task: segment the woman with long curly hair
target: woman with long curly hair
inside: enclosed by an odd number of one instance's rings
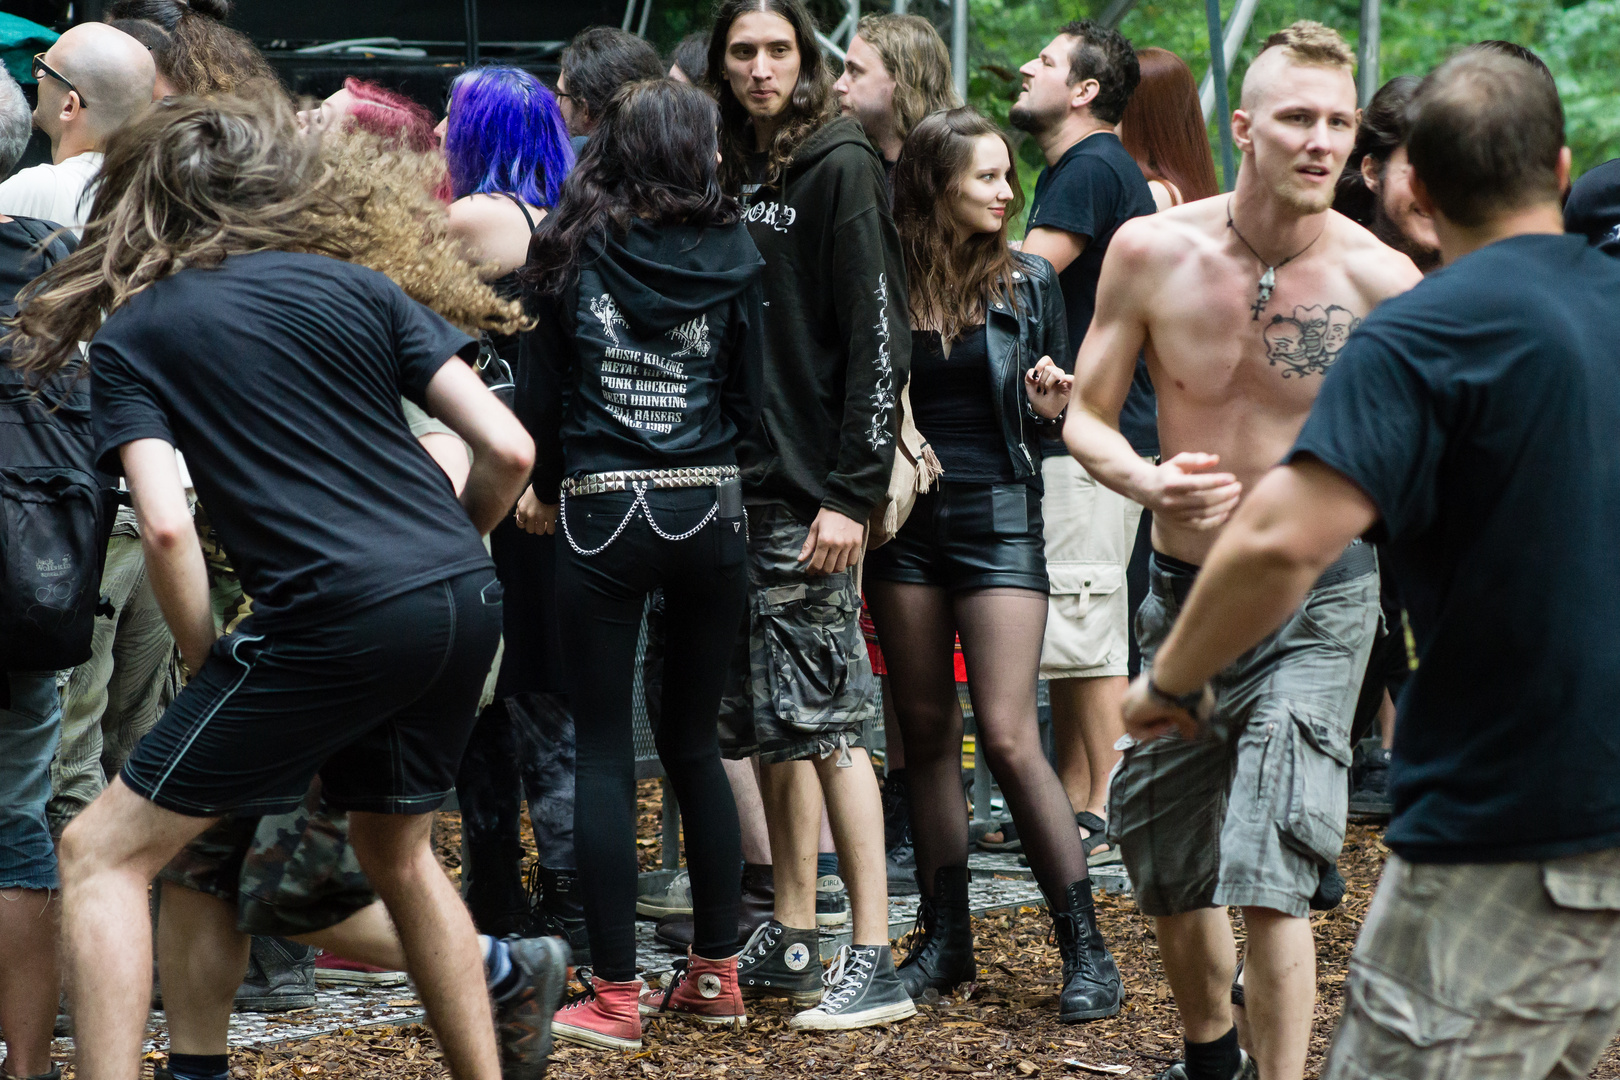
[[[533,461],[530,438],[459,357],[475,344],[380,273],[350,262],[379,247],[410,252],[429,281],[460,257],[442,222],[408,213],[367,220],[364,202],[275,97],[254,102],[224,97],[166,102],[111,140],[82,247],[24,291],[13,352],[26,372],[55,371],[87,337],[101,466],[127,477],[148,553],[148,573],[192,678],[106,791],[69,826],[62,840],[66,887],[64,927],[81,1059],[112,1072],[136,1067],[151,970],[146,885],[187,841],[227,812],[287,812],[303,801],[315,775],[330,806],[349,811],[352,850],[397,925],[405,959],[457,1075],[492,1074],[498,1067],[480,945],[458,896],[439,872],[431,848],[431,812],[448,794],[500,630],[500,590],[479,537],[506,513]],[[173,450],[185,452],[192,478],[254,601],[254,614],[221,638]],[[412,438],[398,407],[402,395],[444,420],[471,448],[474,459],[460,497]],[[515,316],[461,266],[461,282],[475,289],[444,305],[465,328],[509,328]],[[543,1030],[566,966],[566,948],[553,941],[523,971]],[[516,1070],[534,1076],[543,1065],[544,1039],[532,1039]],[[378,178],[387,172],[381,152],[359,166]],[[416,177],[393,190],[429,200]]]
[[[1119,975],[1098,931],[1083,847],[1065,791],[1042,751],[1036,724],[1036,690],[1049,593],[1041,518],[1040,433],[1056,429],[1072,383],[1062,294],[1047,260],[1008,249],[1005,229],[1023,202],[1009,142],[996,126],[971,108],[957,108],[922,119],[907,139],[894,171],[895,216],[907,269],[913,332],[909,399],[917,429],[935,450],[944,474],[936,489],[920,495],[898,535],[866,557],[866,593],[884,652],[906,750],[920,902],[919,935],[898,971],[911,997],[953,987],[976,976],[968,904],[968,813],[960,778],[962,731],[952,664],[953,638],[960,637],[977,728],[977,745],[1001,787],[1036,877],[1047,898],[1065,967],[1059,1018],[1069,1021],[1114,1015],[1123,998]]]
[[[758,416],[762,344],[761,261],[736,201],[722,193],[717,174],[717,112],[713,100],[695,87],[662,79],[629,84],[607,104],[555,211],[535,234],[525,275],[537,309],[533,371],[519,405],[538,441],[534,483],[518,505],[518,519],[533,531],[559,531],[557,602],[564,626],[563,661],[577,731],[576,786],[576,844],[594,972],[587,994],[558,1011],[553,1030],[559,1038],[601,1048],[639,1049],[642,1011],[673,1012],[719,1026],[746,1022],[738,975],[739,833],[736,808],[718,756],[717,716],[749,584],[737,444]],[[665,594],[666,657],[656,742],[683,817],[695,923],[695,939],[673,987],[644,996],[636,971],[635,773],[631,729],[631,691],[643,606],[657,587]]]

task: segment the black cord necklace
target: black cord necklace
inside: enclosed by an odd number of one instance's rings
[[[1257,321],[1260,314],[1268,304],[1276,283],[1276,271],[1291,262],[1310,249],[1325,231],[1325,227],[1304,247],[1294,254],[1273,265],[1268,265],[1265,260],[1247,240],[1238,229],[1232,215],[1232,199],[1229,198],[1227,212],[1227,225],[1257,260],[1266,268],[1258,283],[1258,294],[1256,302],[1252,307],[1252,321]]]

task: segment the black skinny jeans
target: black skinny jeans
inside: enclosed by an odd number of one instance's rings
[[[595,972],[606,981],[627,981],[635,977],[634,927],[638,869],[635,844],[636,805],[631,692],[637,640],[648,593],[662,586],[665,598],[665,668],[656,745],[680,808],[694,906],[696,954],[717,960],[735,953],[741,858],[736,807],[720,761],[716,727],[718,711],[746,602],[746,530],[715,518],[688,539],[673,541],[656,535],[641,508],[609,544],[635,499],[632,493],[608,493],[567,499],[565,519],[572,540],[592,555],[581,555],[564,537],[559,549],[557,584],[563,653],[576,725],[576,855]],[[687,533],[716,505],[713,487],[649,491],[644,498],[661,531],[672,536]]]

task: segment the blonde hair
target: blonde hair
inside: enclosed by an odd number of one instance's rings
[[[866,15],[859,20],[855,33],[877,52],[895,84],[893,103],[895,134],[903,140],[922,118],[934,112],[961,107],[962,102],[955,91],[948,50],[933,24],[918,15]]]
[[[1355,66],[1355,55],[1348,43],[1339,32],[1319,22],[1311,20],[1300,20],[1268,36],[1261,45],[1260,54],[1274,47],[1284,49],[1297,64],[1346,68],[1352,70]]]
[[[398,142],[352,126],[323,140],[320,157],[330,168],[334,192],[351,209],[343,223],[352,262],[385,274],[410,296],[465,331],[510,334],[528,326],[520,303],[501,299],[469,262],[460,244],[449,236],[447,207],[432,194],[444,181],[447,166],[438,152],[419,152],[400,146]]]

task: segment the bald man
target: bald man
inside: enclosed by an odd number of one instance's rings
[[[1249,487],[1290,449],[1347,334],[1380,302],[1413,286],[1421,276],[1410,260],[1330,208],[1335,182],[1352,147],[1358,120],[1351,51],[1337,32],[1302,21],[1268,38],[1247,74],[1231,127],[1243,158],[1234,192],[1128,221],[1118,230],[1101,269],[1094,320],[1080,350],[1064,438],[1070,451],[1102,483],[1142,503],[1154,513],[1150,592],[1135,621],[1147,671],[1223,524]],[[1207,720],[1198,738],[1167,737],[1128,746],[1111,784],[1109,832],[1129,870],[1140,910],[1154,918],[1161,954],[1182,1020],[1187,1059],[1163,1074],[1175,1080],[1296,1079],[1303,1075],[1315,997],[1314,948],[1307,912],[1341,847],[1346,819],[1350,721],[1379,612],[1376,562],[1371,547],[1355,542],[1343,551],[1284,627],[1216,676],[1209,693],[1185,704]],[[1154,467],[1134,452],[1117,425],[1140,351],[1157,392],[1163,463]],[[1231,1002],[1236,955],[1227,906],[1242,907],[1247,935],[1244,970],[1250,1057],[1239,1049]]]
[[[20,172],[0,184],[0,214],[41,218],[70,228],[79,236],[89,211],[83,195],[102,165],[104,145],[109,137],[139,116],[151,102],[157,75],[150,51],[133,37],[103,23],[90,22],[70,28],[34,63],[33,73],[39,84],[33,123],[51,139],[52,161]]]

